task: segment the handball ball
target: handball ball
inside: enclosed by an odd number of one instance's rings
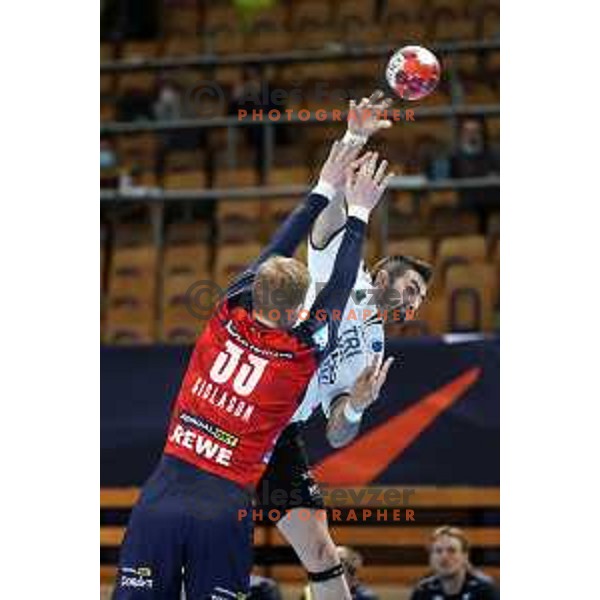
[[[441,71],[439,61],[431,51],[421,46],[405,46],[393,54],[389,60],[386,69],[386,78],[390,86],[400,98],[412,101],[422,99],[431,93],[436,87],[439,81]]]

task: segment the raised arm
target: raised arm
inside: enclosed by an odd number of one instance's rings
[[[320,292],[312,305],[308,321],[316,330],[320,322],[328,320],[329,326],[327,350],[331,350],[337,340],[337,328],[355,281],[362,254],[362,245],[371,211],[377,205],[393,174],[386,175],[387,161],[382,161],[378,168],[376,152],[356,170],[349,168],[346,174],[346,184],[345,189],[348,205],[348,217],[342,242],[338,251],[330,279]]]
[[[384,92],[377,90],[368,98],[363,98],[358,106],[354,100],[350,101],[347,123],[347,130],[342,140],[343,144],[360,151],[369,139],[377,130],[391,128],[392,122],[385,118],[385,111],[392,105],[392,99],[384,97]],[[329,204],[320,214],[312,228],[310,241],[315,249],[323,249],[336,233],[340,232],[346,222],[346,208],[344,200],[344,183],[342,179],[336,187],[335,192]],[[369,152],[363,157],[363,161],[368,158]]]
[[[318,216],[332,198],[339,183],[340,174],[350,167],[361,149],[353,148],[336,141],[333,145],[323,169],[318,183],[309,195],[304,203],[296,208],[287,218],[274,235],[271,241],[256,260],[245,270],[243,274],[232,283],[228,290],[228,296],[235,294],[249,283],[260,265],[272,256],[276,255],[289,257],[293,255],[301,242],[305,239]]]

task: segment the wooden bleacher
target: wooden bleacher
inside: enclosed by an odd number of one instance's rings
[[[403,520],[395,524],[370,522],[330,523],[333,537],[336,543],[356,547],[366,558],[366,565],[360,570],[363,580],[372,585],[409,586],[428,572],[426,547],[431,533],[437,526],[448,523],[462,527],[470,540],[475,564],[486,554],[493,557],[482,565],[486,573],[499,580],[498,560],[500,543],[499,520],[500,493],[497,487],[474,488],[470,487],[422,487],[406,486],[406,488],[370,488],[361,501],[346,504],[345,508],[363,509],[385,507],[381,493],[381,501],[373,501],[372,491],[414,489],[407,506],[415,510],[415,521],[410,523]],[[259,555],[270,553],[269,565],[257,563],[255,573],[272,577],[282,584],[303,584],[306,578],[304,570],[297,562],[289,563],[290,549],[276,527],[270,524],[256,524],[253,544]],[[125,531],[126,515],[138,498],[139,488],[103,488],[100,493],[102,521],[100,536],[101,550],[118,549]],[[111,585],[115,575],[115,563],[106,561],[101,564],[101,584]],[[108,524],[106,516],[109,512],[122,514],[118,525]],[[349,497],[357,497],[360,488],[345,488]],[[391,563],[385,557],[400,557]],[[113,551],[111,556],[116,557],[117,553]],[[410,557],[406,561],[402,557]]]

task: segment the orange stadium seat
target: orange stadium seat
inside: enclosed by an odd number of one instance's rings
[[[455,236],[477,234],[478,230],[478,221],[477,216],[469,212],[458,212],[453,209],[442,208],[432,212],[427,228],[430,234],[437,238],[448,236]]]
[[[292,11],[291,16],[291,28],[296,31],[308,30],[318,28],[322,29],[328,26],[332,17],[331,7],[328,2],[310,0],[306,1],[294,2],[291,6]],[[331,37],[331,32],[328,33]]]
[[[214,273],[214,278],[217,284],[223,289],[253,261],[259,256],[262,249],[262,244],[255,242],[251,242],[244,244],[226,245],[220,246],[217,250]]]
[[[207,36],[208,46],[211,51],[217,55],[224,54],[239,54],[245,52],[246,38],[240,31],[219,30],[221,31],[216,31],[209,36]]]
[[[135,165],[152,169],[155,167],[159,143],[157,136],[151,133],[144,133],[140,134],[122,135],[117,138],[117,151],[121,164],[125,167]]]
[[[496,283],[496,275],[492,266],[487,264],[470,264],[468,265],[454,265],[449,268],[446,277],[445,293],[448,323],[451,331],[491,331],[493,327],[493,304],[494,290]]]
[[[381,17],[381,23],[388,23],[391,21],[401,21],[410,22],[420,20],[422,11],[418,3],[415,3],[414,0],[388,0],[384,4],[384,6]],[[397,30],[395,34],[404,36],[404,34]]]
[[[115,247],[129,247],[150,246],[153,242],[153,233],[151,225],[146,223],[137,223],[135,224],[118,224],[113,227],[113,242]]]
[[[242,167],[232,169],[224,168],[217,171],[213,187],[220,188],[254,186],[258,185],[258,176],[255,169],[252,167]]]
[[[248,52],[263,53],[279,53],[288,51],[293,49],[292,37],[289,32],[281,30],[263,30],[256,31],[249,35],[246,44],[246,49]]]
[[[105,62],[110,61],[114,59],[116,55],[116,49],[115,44],[108,42],[102,42],[100,48],[100,52],[101,62]]]
[[[200,23],[198,16],[198,12],[195,7],[173,7],[164,11],[162,19],[163,30],[167,37],[173,37],[177,35],[185,36],[194,35],[198,32]]]
[[[247,19],[251,32],[254,34],[262,35],[263,32],[280,30],[278,31],[283,31],[286,26],[288,18],[288,11],[286,7],[280,5],[271,7],[251,13]]]
[[[137,72],[123,73],[118,75],[117,84],[117,92],[122,95],[133,92],[149,94],[154,93],[156,86],[156,76],[153,72],[147,71],[141,71]]]
[[[194,169],[190,170],[174,171],[165,173],[163,180],[163,184],[166,190],[196,189],[203,189],[207,187],[206,172],[202,169]]]
[[[101,73],[100,79],[101,87],[101,96],[106,96],[112,94],[114,90],[115,84],[115,76],[111,74],[105,73]]]
[[[202,169],[205,164],[205,153],[201,150],[169,150],[165,156],[165,161],[164,166],[167,171],[188,170],[193,170]]]
[[[167,246],[177,247],[180,245],[194,245],[206,243],[210,242],[211,232],[210,222],[205,221],[196,221],[192,222],[174,223],[168,225],[165,232],[165,239]]]
[[[159,326],[159,335],[160,341],[166,344],[193,344],[202,331],[206,324],[206,320],[202,320],[188,313],[184,314],[178,312],[174,313],[165,309],[163,313]]]
[[[245,242],[259,239],[262,231],[262,204],[260,200],[255,200],[244,199],[240,200],[220,200],[217,205],[217,222],[219,243],[236,243]]]
[[[228,5],[217,5],[214,3],[205,3],[205,11],[203,21],[203,28],[205,32],[228,31],[241,29],[241,24],[238,13],[234,6]]]
[[[372,24],[374,18],[375,6],[373,0],[364,0],[359,3],[352,0],[344,0],[346,1],[334,3],[335,19],[338,29],[345,30],[352,27],[366,28]]]
[[[448,189],[449,190],[432,190],[427,193],[427,201],[431,208],[448,207],[455,207],[458,205],[459,197],[457,191]]]
[[[159,43],[154,41],[128,41],[123,44],[121,48],[121,59],[134,60],[148,58],[152,58],[158,56],[160,48]]]
[[[309,168],[302,166],[298,166],[294,167],[277,167],[270,170],[267,175],[267,183],[270,185],[291,185],[295,184],[308,185],[309,181]]]
[[[482,10],[481,25],[481,36],[485,39],[491,39],[499,36],[500,20],[500,16],[499,7],[492,5],[488,5]]]
[[[433,263],[434,255],[433,241],[429,238],[425,237],[419,237],[415,238],[409,238],[402,240],[395,240],[387,244],[387,255],[405,255],[415,257],[425,261],[431,264]]]
[[[175,36],[165,40],[163,47],[163,56],[174,57],[198,55],[202,53],[203,47],[201,39],[196,36],[190,36],[186,37],[180,36]]]
[[[164,249],[163,266],[163,273],[164,277],[187,274],[188,275],[197,276],[207,272],[209,266],[210,250],[208,244],[197,243],[193,244],[181,244],[169,245]]]
[[[433,36],[436,41],[450,41],[471,40],[476,38],[477,34],[477,24],[475,20],[466,18],[460,18],[441,15],[437,18],[434,17]]]
[[[487,254],[487,247],[485,237],[480,235],[470,235],[466,236],[461,236],[444,238],[439,243],[437,254],[437,268],[443,278],[448,269],[455,264],[485,262]]]

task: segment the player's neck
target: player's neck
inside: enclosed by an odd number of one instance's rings
[[[466,570],[462,570],[454,575],[449,577],[445,577],[441,579],[442,587],[445,594],[453,595],[458,594],[461,590],[464,584],[466,577]]]
[[[262,325],[263,325],[269,328],[277,328],[281,326],[279,324],[275,322],[270,320],[266,317],[259,311],[256,311],[253,316],[256,321]]]

